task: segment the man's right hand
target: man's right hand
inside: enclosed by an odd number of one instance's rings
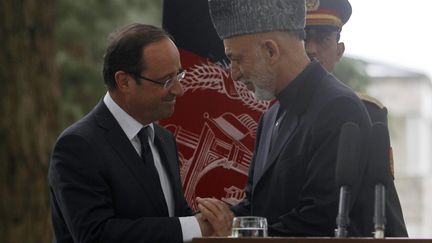
[[[213,228],[209,221],[200,213],[199,213],[195,215],[195,216],[199,224],[202,236],[204,237],[213,235],[214,231],[213,232]]]
[[[198,206],[205,220],[211,224],[213,233],[211,234],[214,236],[227,236],[231,234],[231,230],[232,222],[234,215],[227,204],[219,200],[212,198],[197,198]]]

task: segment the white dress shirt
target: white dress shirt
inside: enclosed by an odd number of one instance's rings
[[[141,144],[137,134],[144,126],[150,126],[148,140],[149,138],[149,144],[151,148],[156,168],[158,172],[164,196],[167,204],[169,214],[170,218],[174,216],[174,202],[172,190],[167,173],[162,165],[159,153],[155,146],[154,141],[155,133],[153,123],[144,125],[140,123],[123,110],[111,97],[108,92],[107,92],[103,100],[109,110],[117,121],[139,155],[141,156]],[[183,242],[191,242],[192,238],[202,236],[200,228],[196,218],[193,215],[188,217],[179,217],[183,235]]]

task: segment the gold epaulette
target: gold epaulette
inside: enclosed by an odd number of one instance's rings
[[[381,109],[384,109],[385,107],[379,100],[364,93],[356,92],[357,96],[363,101],[365,101],[371,103],[375,105]]]

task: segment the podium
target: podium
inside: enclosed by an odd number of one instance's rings
[[[399,238],[387,238],[383,239],[365,238],[348,238],[318,237],[276,237],[254,238],[240,238],[218,237],[206,237],[202,238],[194,238],[191,243],[256,243],[432,243],[432,239],[421,239]]]

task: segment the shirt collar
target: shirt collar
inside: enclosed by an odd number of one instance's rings
[[[298,93],[301,85],[301,83],[305,82],[309,79],[318,62],[317,60],[313,60],[313,61],[309,63],[303,71],[284,89],[277,95],[277,98],[280,103],[280,107],[286,110],[296,104],[294,104],[294,103],[298,95],[303,95]]]
[[[148,124],[144,125],[137,121],[120,107],[112,98],[108,91],[103,100],[105,104],[114,117],[117,121],[122,129],[125,133],[129,140],[131,140],[135,138],[140,130],[144,127],[149,126],[150,128],[148,132],[151,140],[153,143],[155,135],[153,123]]]

